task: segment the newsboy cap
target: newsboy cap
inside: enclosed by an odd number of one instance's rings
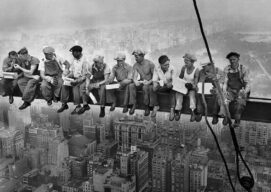
[[[187,53],[182,57],[188,59],[192,61],[197,61],[197,57],[196,59],[195,55],[188,53]]]
[[[81,46],[77,45],[76,45],[72,47],[71,47],[69,51],[72,52],[82,52],[83,48]]]
[[[132,54],[133,55],[143,55],[143,56],[147,53],[141,49],[137,49],[133,51]]]
[[[18,54],[28,54],[28,51],[26,47],[21,48],[18,52]]]
[[[226,58],[228,59],[232,56],[236,56],[238,59],[240,56],[240,54],[236,52],[231,52],[227,54]]]
[[[126,59],[126,55],[123,53],[118,53],[116,57],[113,59],[118,60],[125,60]]]
[[[55,51],[55,49],[53,47],[47,46],[43,48],[43,53],[45,54],[54,53]]]

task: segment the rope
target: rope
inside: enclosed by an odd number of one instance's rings
[[[230,132],[231,134],[233,143],[235,148],[236,154],[237,171],[237,175],[239,182],[243,188],[244,188],[249,192],[253,188],[254,184],[254,179],[252,174],[239,149],[239,147],[234,129],[232,125],[231,118],[231,116],[227,105],[223,102],[222,103],[223,105],[226,110],[226,118],[228,119],[229,123]],[[236,191],[231,179],[228,167],[226,161],[219,144],[216,136],[207,118],[208,112],[207,104],[205,99],[204,92],[204,83],[203,81],[202,88],[202,97],[205,110],[205,119],[206,123],[212,134],[215,140],[218,149],[226,169],[227,174],[231,187],[234,192]],[[205,44],[209,59],[213,68],[214,70],[215,68],[212,58],[207,39],[204,32],[203,26],[200,15],[197,5],[196,0],[193,0],[193,2],[195,10],[199,24],[201,33]],[[240,177],[239,161],[239,157],[246,168],[250,176],[251,177],[248,176]],[[224,97],[221,89],[217,79],[214,82],[215,86],[222,101],[224,101]]]

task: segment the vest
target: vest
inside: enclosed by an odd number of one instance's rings
[[[45,61],[44,63],[45,71],[45,75],[52,76],[57,76],[62,74],[62,70],[61,70],[57,61],[55,60],[51,60],[53,61]]]
[[[246,86],[245,85],[245,84],[243,80],[242,71],[242,65],[240,65],[240,71],[233,73],[229,73],[229,71],[227,75],[228,79],[228,87],[231,89],[238,90],[238,91]]]
[[[92,72],[93,78],[91,79],[95,82],[99,82],[104,80],[104,70],[98,70],[95,66],[94,68],[94,64],[92,67]]]

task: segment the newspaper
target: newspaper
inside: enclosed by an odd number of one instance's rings
[[[6,79],[17,79],[18,78],[18,74],[14,72],[3,72],[3,78]]]
[[[204,94],[208,94],[207,95],[211,94],[211,91],[213,87],[212,83],[204,83]],[[200,82],[197,84],[198,88],[198,93],[201,94],[202,94],[202,82]]]
[[[66,77],[63,77],[63,82],[64,80],[63,85],[68,86],[72,86],[71,83],[72,81],[73,83],[74,79]]]
[[[97,104],[98,103],[94,95],[92,95],[94,94],[90,92],[89,95],[90,99],[92,100],[93,104]]]
[[[183,79],[178,78],[180,77],[175,77],[174,79],[173,77],[172,84],[173,82],[173,87],[172,89],[178,92],[183,94],[187,94],[188,90],[185,86],[185,84],[188,82]]]
[[[112,84],[106,85],[106,90],[117,89],[121,86],[120,85],[119,83],[115,84]]]

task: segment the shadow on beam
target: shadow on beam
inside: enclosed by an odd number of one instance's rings
[[[244,113],[242,117],[243,120],[261,122],[271,123],[271,99],[250,98],[248,102]],[[158,97],[160,106],[160,111],[165,112],[169,112],[170,110],[170,103],[169,94],[165,93],[158,93]],[[139,91],[137,95],[137,109],[144,109],[143,100],[143,95],[141,91]],[[122,91],[116,91],[117,99],[117,107],[121,107],[121,104],[124,99],[124,92]],[[211,98],[211,96],[207,94],[206,99],[208,107],[208,116],[211,116],[211,111],[213,110],[213,106]],[[187,102],[188,97],[184,97],[184,105],[182,111],[182,113],[187,114],[189,114],[189,102]],[[36,99],[43,99],[41,93],[38,88]],[[14,96],[19,97],[21,97],[21,94],[18,88],[17,88],[15,92]],[[0,94],[4,93],[3,92],[2,84],[0,82]],[[94,93],[95,97],[98,98],[98,94]],[[230,110],[232,110],[232,106],[230,106]],[[71,97],[69,97],[72,98],[72,90],[71,92]],[[70,103],[71,102],[73,101],[70,99]],[[92,104],[91,101],[90,104]]]

